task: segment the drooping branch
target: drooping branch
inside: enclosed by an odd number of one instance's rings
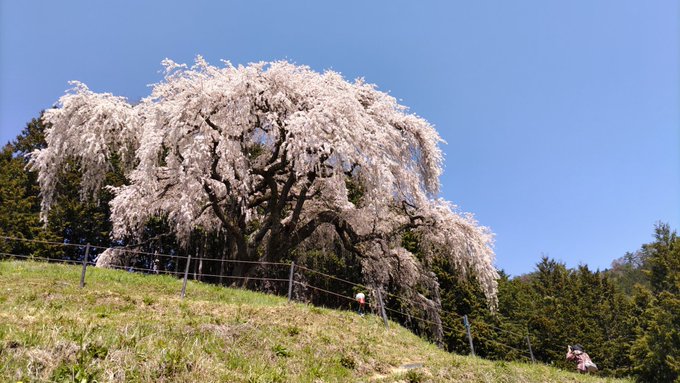
[[[350,83],[333,71],[321,73],[285,62],[262,63],[240,66],[213,67],[199,57],[191,69],[165,60],[167,70],[164,80],[153,86],[152,94],[134,106],[122,98],[92,92],[80,83],[60,100],[58,108],[45,112],[45,119],[51,126],[47,132],[47,147],[31,155],[31,166],[38,171],[43,197],[43,217],[51,206],[63,163],[75,158],[85,172],[80,190],[86,198],[105,184],[104,176],[113,155],[120,157],[129,184],[113,188],[112,215],[115,236],[139,235],[150,218],[163,215],[179,240],[188,243],[196,228],[229,236],[229,241],[242,259],[255,259],[273,252],[284,257],[322,227],[333,231],[346,249],[365,258],[377,240],[382,246],[370,257],[389,257],[401,247],[399,237],[406,231],[416,231],[422,240],[422,262],[415,255],[399,252],[399,267],[413,264],[416,271],[425,273],[429,258],[446,257],[462,270],[475,273],[490,301],[495,298],[497,274],[493,266],[493,235],[467,214],[460,213],[454,205],[434,198],[438,192],[442,166],[441,139],[430,123],[408,111],[391,96],[360,80]]]

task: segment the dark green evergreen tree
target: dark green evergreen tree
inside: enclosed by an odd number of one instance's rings
[[[643,245],[641,250],[645,256],[643,270],[649,281],[650,288],[639,287],[636,298],[636,302],[641,313],[638,323],[638,336],[631,350],[631,357],[633,364],[633,370],[639,381],[646,382],[672,382],[680,380],[680,240],[675,231],[671,231],[668,224],[658,224],[655,230],[655,241],[649,244]]]
[[[0,235],[8,237],[22,239],[27,241],[5,239],[0,241],[0,249],[7,254],[44,256],[48,254],[59,254],[61,248],[51,252],[47,250],[49,246],[42,243],[30,242],[34,240],[49,241],[60,241],[51,232],[43,230],[39,217],[40,207],[39,190],[36,180],[36,175],[26,169],[27,155],[34,150],[44,146],[43,127],[39,119],[32,119],[17,138],[4,146],[0,155]]]
[[[6,144],[0,153],[0,236],[27,239],[33,239],[37,237],[40,225],[38,216],[39,208],[39,202],[31,180],[24,168],[25,164],[22,158],[14,155],[14,147],[10,144]],[[32,252],[30,242],[5,239],[0,239],[0,251],[6,256],[10,254],[27,255]]]
[[[39,189],[35,173],[28,170],[26,166],[30,153],[45,146],[44,129],[41,119],[37,118],[30,121],[16,138],[4,147],[0,159],[0,236],[57,243],[53,245],[37,242],[24,242],[16,240],[4,240],[0,245],[3,251],[7,253],[40,257],[78,259],[84,254],[84,247],[64,247],[58,243],[108,246],[111,226],[108,216],[108,205],[111,195],[104,191],[98,203],[85,203],[81,201],[77,186],[81,176],[77,163],[71,162],[61,178],[59,185],[60,194],[57,202],[50,212],[47,225],[40,221],[40,208]],[[118,184],[123,183],[120,174],[114,171],[106,175],[113,181],[119,180]],[[90,254],[93,258],[97,251],[93,250]]]

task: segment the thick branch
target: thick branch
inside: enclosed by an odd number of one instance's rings
[[[203,184],[204,189],[208,196],[210,201],[210,205],[218,219],[222,222],[225,227],[231,234],[236,236],[240,236],[239,230],[233,222],[228,219],[219,204],[220,200],[212,189],[205,180]]]
[[[304,204],[307,199],[307,194],[317,175],[315,172],[309,172],[307,175],[307,181],[300,192],[298,196],[290,219],[285,229],[286,233],[290,234],[297,224]]]
[[[332,224],[337,232],[343,240],[344,245],[349,249],[356,251],[356,246],[360,241],[360,237],[349,224],[334,211],[323,211],[309,221],[292,234],[289,246],[293,248],[297,246],[303,241],[313,234],[313,233],[321,224]]]

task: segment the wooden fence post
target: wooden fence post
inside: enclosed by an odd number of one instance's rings
[[[380,311],[382,317],[386,328],[389,329],[388,320],[386,313],[384,302],[382,298],[381,290],[379,289],[376,290],[379,303]]]
[[[288,301],[291,302],[292,298],[293,281],[295,264],[294,262],[291,262],[289,278],[288,297]]]
[[[464,324],[466,328],[467,336],[468,338],[472,356],[475,356],[475,354],[472,337],[471,336],[470,326],[467,315],[464,315]]]
[[[82,269],[80,283],[80,287],[83,288],[85,284],[85,278],[87,265],[89,258],[90,244],[88,243],[87,242],[85,254],[83,258],[82,265]]]
[[[181,296],[182,300],[185,296],[187,283],[188,274],[190,265],[191,258],[191,254],[189,251],[183,280],[183,284],[181,292]]]

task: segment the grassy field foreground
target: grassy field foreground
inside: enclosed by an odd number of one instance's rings
[[[298,303],[290,304],[284,299],[257,293],[189,282],[186,299],[180,299],[181,281],[167,276],[149,276],[121,271],[88,268],[86,289],[79,289],[80,267],[30,262],[6,262],[0,262],[0,382],[11,382],[271,382],[580,382],[623,381],[582,376],[541,365],[490,361],[447,353],[420,339],[405,329],[392,323],[389,330],[374,316],[360,317],[354,313],[318,308]],[[423,367],[406,371],[399,366],[419,362]]]

